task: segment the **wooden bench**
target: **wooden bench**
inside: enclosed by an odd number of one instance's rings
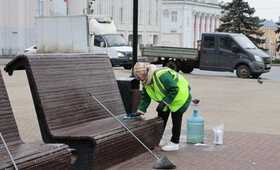
[[[12,110],[5,86],[3,80],[1,70],[0,71],[0,131],[12,155],[16,165],[17,165],[18,169],[43,169],[47,170],[54,169],[62,169],[60,170],[70,169],[71,152],[67,145],[61,144],[45,144],[41,141],[29,143],[25,143],[21,140]],[[13,169],[13,164],[10,158],[2,140],[0,138],[0,169]]]
[[[122,120],[126,114],[110,60],[107,55],[77,54],[35,54],[37,55],[19,56],[6,65],[5,69],[11,76],[14,70],[20,70],[25,69],[27,74],[43,140],[47,143],[65,143],[76,150],[77,158],[76,162],[71,165],[71,169],[104,169],[110,167],[147,151],[136,139],[130,134],[95,101],[89,96],[88,92],[90,92],[117,117],[145,144],[151,149],[158,145],[163,133],[163,122],[161,118],[157,117],[151,117],[143,119]]]

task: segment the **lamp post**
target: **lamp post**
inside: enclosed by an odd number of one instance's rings
[[[134,70],[133,68],[137,61],[137,53],[138,37],[138,0],[134,0],[133,3],[133,60],[132,69],[132,73],[130,77],[135,77],[134,74]]]

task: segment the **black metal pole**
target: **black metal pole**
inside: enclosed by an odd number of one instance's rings
[[[137,53],[138,37],[138,0],[134,0],[133,3],[133,58],[132,73],[130,77],[135,77],[134,74],[134,70],[133,68],[137,61]]]

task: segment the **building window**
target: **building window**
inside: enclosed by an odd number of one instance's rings
[[[110,0],[109,9],[109,14],[112,18],[113,20],[114,18],[114,0]]]
[[[133,1],[135,0],[130,0],[130,5],[129,3],[130,9],[130,17],[129,15],[130,19],[130,23],[133,23]]]
[[[119,23],[123,23],[123,11],[124,13],[123,8],[123,0],[119,0]]]
[[[142,13],[143,0],[139,0],[138,3],[139,3],[138,6],[138,24],[142,24],[142,15],[143,11]]]
[[[158,11],[156,11],[155,16],[155,24],[158,25]]]
[[[266,36],[265,40],[266,48],[269,49],[270,49],[271,43],[271,38],[268,36]]]
[[[101,15],[101,5],[97,5],[97,9],[96,13],[97,15]]]
[[[110,15],[112,18],[113,20],[114,18],[114,9],[112,5],[110,8]]]
[[[158,25],[158,16],[159,18],[158,14],[159,8],[158,10],[159,5],[158,0],[156,0],[156,6],[155,19],[155,24]]]
[[[171,21],[173,22],[177,22],[177,11],[172,11],[171,14]]]
[[[152,4],[151,0],[149,0],[148,5],[148,24],[151,25],[151,9],[152,5],[151,2]]]
[[[101,15],[102,13],[102,8],[101,1],[95,1],[97,2],[96,9],[96,13],[97,15]]]
[[[119,9],[119,22],[122,23],[123,23],[123,8],[121,6]]]
[[[39,16],[43,16],[44,14],[44,1],[42,0],[38,0],[37,3],[38,7],[37,5],[37,15]]]

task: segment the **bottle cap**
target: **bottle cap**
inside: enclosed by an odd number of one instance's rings
[[[197,117],[197,109],[194,109],[193,112],[193,116],[196,117]]]

